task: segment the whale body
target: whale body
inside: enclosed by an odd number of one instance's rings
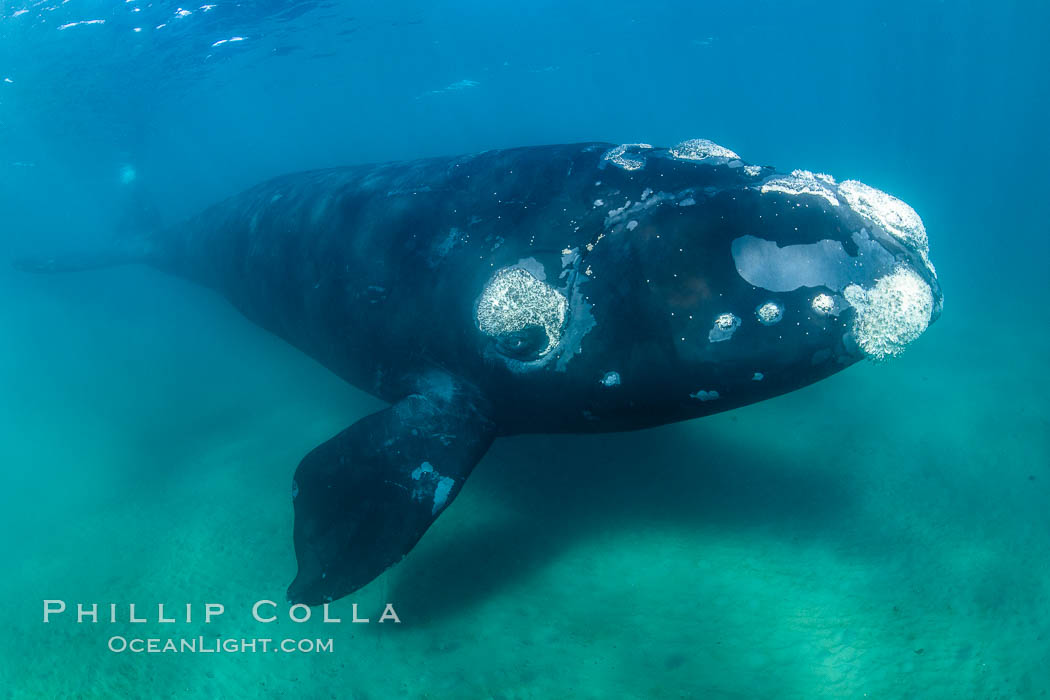
[[[171,229],[117,242],[110,249],[23,261],[21,268],[45,272],[142,262],[217,290],[254,323],[286,340],[348,382],[389,402],[389,407],[364,418],[310,452],[299,465],[292,484],[298,573],[287,592],[291,601],[319,605],[359,589],[406,555],[458,492],[495,437],[524,433],[624,431],[690,419],[760,401],[815,382],[862,359],[882,360],[898,355],[940,315],[942,298],[922,221],[907,203],[862,183],[803,170],[784,173],[746,162],[725,147],[698,138],[666,149],[640,144],[586,143],[489,151],[474,155],[329,169],[277,177],[224,201]]]

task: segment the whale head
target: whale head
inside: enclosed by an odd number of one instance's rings
[[[592,212],[590,239],[562,250],[561,269],[531,259],[495,272],[477,304],[477,328],[498,342],[495,351],[517,372],[548,377],[513,390],[524,401],[534,389],[561,397],[550,416],[574,431],[583,423],[596,430],[616,430],[691,418],[755,402],[810,384],[865,358],[879,363],[901,355],[941,315],[942,297],[922,220],[911,207],[898,198],[856,180],[839,181],[828,175],[799,169],[786,173],[744,162],[733,151],[708,141],[694,139],[664,150],[637,143],[609,148],[601,156],[601,178],[586,196]]]

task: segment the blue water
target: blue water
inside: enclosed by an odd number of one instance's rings
[[[923,217],[945,296],[944,316],[901,358],[881,366],[866,363],[795,394],[700,421],[629,435],[516,438],[496,443],[461,496],[408,559],[357,596],[364,609],[389,599],[403,613],[401,626],[280,624],[282,633],[336,638],[332,655],[111,654],[105,641],[133,625],[41,624],[41,601],[227,603],[226,619],[195,634],[260,635],[246,611],[259,598],[279,599],[294,570],[287,482],[302,454],[379,405],[240,317],[211,293],[137,266],[47,279],[0,273],[0,526],[6,551],[0,694],[15,697],[810,697],[1046,697],[1050,654],[1050,465],[1048,223],[1050,6],[1036,2],[530,2],[215,2],[211,7],[139,0],[4,1],[0,7],[0,258],[101,241],[137,222],[172,223],[270,176],[309,168],[583,140],[667,144],[701,136],[732,148],[748,161],[854,177],[906,199]]]

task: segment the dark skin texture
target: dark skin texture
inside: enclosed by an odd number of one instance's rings
[[[288,592],[292,601],[320,604],[359,589],[405,555],[456,495],[495,437],[523,432],[589,432],[630,430],[703,416],[785,393],[834,373],[862,357],[849,337],[852,310],[833,317],[813,313],[813,294],[837,291],[813,286],[776,294],[752,286],[739,274],[730,249],[734,240],[753,235],[786,246],[838,240],[850,256],[859,255],[853,234],[866,226],[889,261],[858,268],[856,283],[868,286],[892,264],[908,264],[925,276],[939,302],[939,289],[913,252],[845,206],[832,206],[821,199],[758,191],[773,169],[747,169],[730,159],[680,160],[661,148],[630,151],[644,166],[626,170],[601,157],[613,144],[572,144],[487,152],[474,156],[330,169],[280,177],[254,187],[159,235],[127,240],[112,250],[22,263],[27,270],[54,271],[141,261],[217,290],[254,322],[285,339],[354,385],[393,404],[362,420],[306,455],[294,477],[295,542],[300,571]],[[500,270],[525,269],[549,295],[560,295],[568,308],[557,344],[549,349],[547,332],[536,324],[498,333],[482,332],[478,315],[479,298]],[[709,342],[714,319],[727,311],[742,319],[730,342]],[[755,323],[754,308],[774,298],[785,314],[775,327]],[[613,386],[601,381],[612,371],[620,378]]]

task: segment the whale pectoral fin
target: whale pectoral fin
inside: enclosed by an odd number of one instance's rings
[[[410,395],[384,410],[364,418],[309,453],[298,466],[293,484],[294,540],[299,573],[288,589],[288,600],[315,605],[337,599],[364,586],[407,554],[435,519],[453,499],[494,438],[494,427],[479,408],[480,401],[476,393],[446,381],[440,396],[423,393]]]

